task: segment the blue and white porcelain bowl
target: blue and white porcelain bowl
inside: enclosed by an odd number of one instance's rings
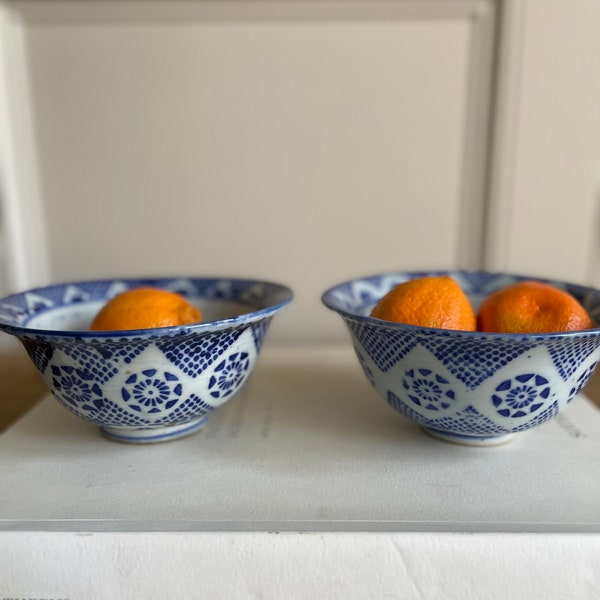
[[[418,277],[447,274],[455,279],[469,298],[476,312],[484,298],[493,291],[529,277],[476,271],[437,271],[433,272],[397,272],[355,279],[332,287],[323,294],[322,302],[340,315],[349,329],[355,352],[364,372],[375,389],[391,407],[422,426],[428,433],[443,440],[472,445],[492,445],[506,442],[518,433],[539,425],[554,417],[580,393],[591,376],[600,358],[600,329],[575,332],[527,335],[453,331],[386,322],[369,316],[372,306],[396,284]],[[600,312],[600,291],[567,283],[545,280],[571,293],[582,303],[595,321]]]
[[[263,340],[273,316],[293,299],[291,290],[283,285],[263,281],[223,278],[162,278],[158,279],[119,279],[67,283],[29,290],[0,300],[0,329],[20,340],[52,393],[64,407],[83,419],[99,426],[106,436],[117,441],[146,443],[170,440],[192,433],[201,428],[214,410],[232,398],[244,384],[255,365]],[[104,332],[89,331],[89,325],[100,308],[118,293],[138,286],[154,286],[179,293],[202,310],[204,321],[198,324],[128,331]]]

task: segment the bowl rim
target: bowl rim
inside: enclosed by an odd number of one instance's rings
[[[8,323],[0,310],[0,331],[17,337],[36,336],[47,338],[72,338],[94,340],[160,337],[171,337],[175,335],[218,331],[261,320],[276,313],[291,302],[295,296],[292,288],[282,283],[264,279],[228,276],[192,276],[188,275],[166,276],[155,276],[133,277],[126,276],[64,281],[27,289],[0,298],[0,307],[5,303],[9,303],[12,299],[21,298],[27,294],[43,293],[48,290],[71,286],[97,285],[123,282],[127,284],[140,285],[157,285],[161,283],[182,281],[203,282],[228,282],[242,286],[263,285],[269,287],[273,293],[281,296],[278,301],[262,308],[230,317],[185,325],[125,330],[105,331],[48,329]],[[199,294],[188,298],[202,298]]]
[[[505,271],[490,271],[483,269],[450,269],[418,270],[405,270],[387,271],[351,278],[328,287],[321,295],[321,302],[329,309],[339,314],[346,320],[362,323],[383,329],[390,329],[409,332],[413,334],[420,332],[432,334],[436,332],[463,338],[474,339],[533,340],[560,339],[576,337],[595,337],[600,335],[600,326],[590,329],[562,332],[530,333],[507,333],[445,329],[419,326],[388,321],[367,315],[361,315],[341,308],[334,297],[335,292],[343,287],[356,282],[369,280],[398,275],[404,275],[414,278],[421,276],[458,275],[484,275],[492,277],[504,277],[519,280],[533,280],[569,288],[584,295],[593,293],[600,296],[600,289],[563,280],[536,276]]]

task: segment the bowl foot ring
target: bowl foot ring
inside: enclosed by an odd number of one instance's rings
[[[518,435],[515,433],[510,433],[493,436],[471,436],[442,431],[422,426],[421,429],[427,434],[442,441],[460,445],[482,447],[495,446],[505,444],[513,440]]]
[[[208,415],[204,415],[196,419],[174,425],[144,429],[140,429],[117,427],[102,427],[101,432],[107,438],[113,441],[135,444],[139,444],[160,443],[182,438],[192,434],[202,429],[208,420]]]

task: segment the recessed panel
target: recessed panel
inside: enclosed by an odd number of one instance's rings
[[[279,280],[296,289],[296,300],[278,322],[273,335],[293,339],[324,339],[341,335],[341,325],[319,305],[322,289],[345,278],[384,270],[457,266],[464,209],[462,198],[472,20],[466,18],[421,18],[416,14],[386,19],[344,19],[341,9],[339,18],[212,18],[183,21],[30,22],[26,31],[36,142],[53,280],[123,275],[241,275]]]

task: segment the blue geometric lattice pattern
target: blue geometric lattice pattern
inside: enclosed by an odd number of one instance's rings
[[[139,427],[146,428],[182,422],[205,415],[234,395],[245,382],[257,358],[254,339],[249,327],[236,331],[221,332],[208,336],[194,336],[205,343],[195,345],[186,340],[185,353],[175,352],[176,343],[164,347],[164,337],[152,342],[127,345],[118,342],[108,353],[108,344],[100,354],[95,344],[65,344],[52,355],[43,374],[48,385],[57,399],[72,412],[89,421],[104,427]],[[190,357],[194,348],[199,354],[195,362]]]
[[[267,331],[271,323],[272,317],[268,317],[260,321],[252,323],[251,328],[255,346],[257,353],[261,348]]]
[[[420,339],[421,343],[452,373],[470,388],[475,389],[486,379],[515,359],[536,346],[536,342],[490,339],[483,337],[474,338],[464,337],[454,338],[450,335],[442,334],[435,332],[425,332]]]
[[[387,401],[394,408],[410,419],[422,425],[443,431],[451,431],[459,434],[477,436],[495,436],[507,433],[507,429],[504,428],[478,412],[474,407],[468,406],[451,416],[435,418],[424,417],[410,406],[406,404],[397,396],[393,392],[388,391]]]
[[[564,380],[568,379],[575,373],[586,358],[598,350],[600,346],[600,337],[596,336],[587,336],[579,339],[561,338],[552,341],[548,349],[550,355],[559,373]]]
[[[198,377],[209,367],[229,348],[234,344],[246,329],[246,327],[241,327],[234,329],[224,330],[211,334],[192,336],[176,340],[168,338],[157,342],[157,346],[169,361],[178,365],[181,370],[192,378]]]
[[[508,418],[505,425],[500,422],[493,421],[481,413],[471,404],[455,414],[438,418],[425,418],[418,412],[406,404],[397,396],[389,390],[387,400],[390,405],[409,419],[429,428],[461,435],[479,437],[499,436],[509,433],[520,432],[541,424],[555,417],[559,411],[559,405],[556,401],[542,411],[534,419],[516,426]]]
[[[28,336],[23,338],[22,337],[22,342],[33,363],[40,373],[44,373],[50,360],[51,360],[54,352],[54,346],[44,340]]]
[[[362,323],[350,320],[347,324],[356,339],[365,350],[380,371],[386,372],[392,367],[415,347],[418,340],[417,336],[413,335],[409,332],[398,330],[388,330],[383,328],[371,327]]]
[[[138,342],[107,344],[86,344],[77,340],[65,341],[55,346],[75,363],[99,382],[104,383],[116,374],[121,367],[130,364],[143,350],[145,345]]]
[[[599,361],[594,361],[578,375],[575,379],[573,387],[570,389],[569,393],[568,402],[580,393],[581,393],[593,374],[597,367]]]

